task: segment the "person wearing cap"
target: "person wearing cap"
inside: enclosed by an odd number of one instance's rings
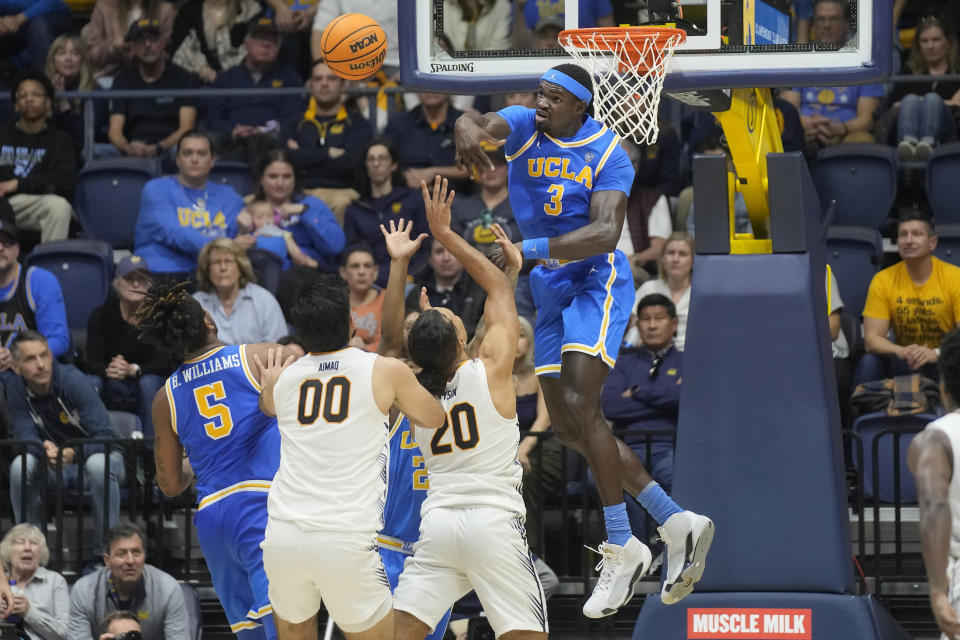
[[[208,131],[212,133],[219,149],[221,158],[227,160],[242,160],[255,167],[264,153],[276,144],[281,124],[298,112],[298,100],[291,95],[280,99],[273,95],[254,94],[247,96],[215,96],[209,99],[206,123]],[[243,45],[246,55],[242,63],[219,73],[212,86],[216,89],[250,89],[300,87],[304,82],[294,69],[278,61],[280,46],[280,33],[274,18],[260,14],[247,23]]]
[[[212,83],[219,73],[241,64],[246,54],[242,41],[249,21],[262,12],[263,8],[258,0],[187,0],[178,9],[169,50],[173,52],[173,62],[199,76],[204,83]]]
[[[648,569],[653,558],[647,546],[632,533],[624,499],[637,500],[656,521],[667,548],[661,602],[671,605],[689,594],[702,575],[706,555],[713,538],[714,525],[709,518],[680,508],[656,483],[629,447],[613,435],[601,411],[601,389],[617,358],[619,347],[629,320],[635,294],[629,260],[617,249],[635,171],[615,132],[585,113],[593,99],[593,79],[587,70],[575,64],[559,64],[541,76],[536,109],[513,106],[488,114],[467,113],[456,121],[457,163],[464,171],[493,168],[482,142],[502,147],[509,162],[509,192],[514,215],[524,239],[518,246],[526,259],[538,261],[529,276],[538,311],[535,338],[535,367],[555,432],[561,441],[584,455],[595,478],[602,503],[607,539],[599,546],[601,575],[582,612],[593,619],[611,615],[631,599],[637,581]]]
[[[160,96],[154,98],[116,99],[110,100],[110,112],[108,138],[121,155],[150,158],[171,152],[184,132],[193,128],[197,113],[189,100]],[[143,18],[131,24],[124,38],[132,50],[132,62],[121,70],[115,79],[112,88],[116,90],[160,90],[193,88],[199,85],[196,77],[177,65],[167,61],[164,49],[166,43],[159,21]]]
[[[20,251],[17,225],[11,220],[0,217],[0,320],[0,370],[6,377],[13,363],[9,345],[19,332],[29,329],[38,331],[46,337],[54,357],[61,357],[69,352],[71,341],[62,291],[58,281],[52,273],[39,267],[24,268],[18,261]]]
[[[153,397],[163,384],[165,378],[173,369],[172,364],[165,355],[139,341],[136,326],[136,313],[151,282],[149,267],[145,259],[135,254],[123,258],[116,266],[112,290],[104,303],[92,311],[87,325],[86,372],[92,376],[91,382],[99,389],[107,407],[116,410],[134,411],[141,419],[143,433],[148,442],[152,442],[153,434],[151,408]]]
[[[176,9],[173,3],[166,0],[155,1],[143,0],[96,0],[89,23],[80,30],[86,46],[87,59],[93,67],[95,78],[112,79],[122,66],[130,62],[131,54],[129,43],[125,39],[126,32],[133,19],[145,18],[156,19],[159,23],[164,37],[168,42],[172,31]],[[112,86],[105,82],[103,86]]]
[[[563,14],[557,15],[549,15],[538,20],[534,29],[534,48],[541,49],[561,49],[558,39],[558,35],[565,27],[565,22]]]
[[[10,467],[10,497],[17,523],[27,521],[38,526],[45,524],[40,474],[46,471],[48,485],[53,487],[58,480],[56,469],[62,465],[62,482],[68,487],[75,486],[78,479],[77,464],[84,464],[84,483],[89,488],[93,507],[95,552],[100,549],[106,529],[117,522],[119,514],[119,484],[124,478],[123,455],[115,449],[110,455],[110,468],[106,484],[104,446],[90,444],[81,448],[63,447],[65,441],[84,438],[105,439],[117,438],[106,408],[86,376],[75,366],[55,361],[46,337],[33,330],[27,330],[18,334],[10,345],[15,375],[5,376],[4,385],[16,440],[36,444],[14,459]],[[26,457],[26,476],[23,472],[22,455]],[[104,522],[104,506],[108,506],[107,521]],[[24,493],[26,510],[22,510]]]
[[[0,198],[6,199],[16,216],[16,223],[22,228],[41,231],[41,242],[66,239],[73,210],[69,202],[76,182],[76,166],[74,150],[69,134],[50,125],[48,121],[54,98],[54,88],[45,74],[35,70],[26,70],[17,76],[10,91],[19,119],[0,129]]]

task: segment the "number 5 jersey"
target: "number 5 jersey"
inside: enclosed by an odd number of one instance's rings
[[[171,410],[171,423],[189,458],[196,475],[199,505],[201,509],[231,494],[246,491],[267,492],[278,466],[280,454],[279,437],[274,418],[261,413],[258,403],[260,387],[248,364],[245,344],[216,347],[199,357],[185,362],[168,378],[165,388]]]

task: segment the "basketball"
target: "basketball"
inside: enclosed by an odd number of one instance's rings
[[[387,43],[385,31],[374,19],[360,13],[348,13],[335,18],[324,30],[321,40],[321,49],[323,60],[334,74],[346,80],[358,80],[366,78],[379,70],[383,63],[387,50]]]

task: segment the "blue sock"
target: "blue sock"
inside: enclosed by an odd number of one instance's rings
[[[624,546],[628,541],[632,534],[626,509],[625,504],[621,502],[615,505],[603,507],[604,516],[607,533],[607,541],[620,546]]]
[[[643,506],[659,525],[663,525],[670,516],[683,511],[662,489],[656,481],[651,481],[641,492],[637,497],[638,502]]]

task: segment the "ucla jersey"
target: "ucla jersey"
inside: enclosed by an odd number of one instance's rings
[[[583,227],[590,222],[589,206],[593,191],[616,190],[629,194],[634,177],[634,169],[626,153],[619,145],[620,138],[602,123],[588,116],[579,131],[570,138],[558,139],[537,130],[534,119],[536,110],[520,106],[510,106],[498,112],[511,127],[504,149],[509,166],[510,202],[518,225],[525,238],[554,237]]]
[[[201,509],[230,494],[239,491],[267,492],[279,465],[280,439],[275,419],[264,415],[259,407],[260,386],[247,365],[245,345],[218,347],[195,359],[184,362],[166,381],[165,389],[170,407],[172,425],[186,451],[196,475],[199,504]]]
[[[420,508],[426,496],[429,485],[424,456],[414,438],[414,433],[406,416],[400,413],[390,432],[390,452],[387,500],[384,509],[384,525],[380,534],[402,543],[413,543],[419,538]]]

